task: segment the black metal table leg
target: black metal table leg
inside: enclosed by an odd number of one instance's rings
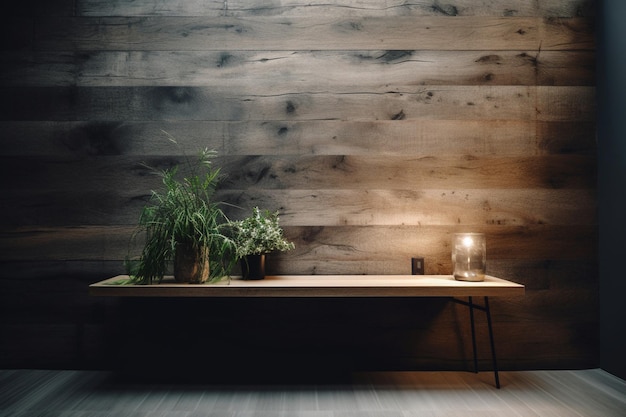
[[[474,373],[478,373],[477,345],[476,340],[475,328],[474,315],[474,306],[472,297],[470,295],[468,304],[470,315],[470,320],[471,330],[472,344],[474,364]]]
[[[474,361],[474,369],[476,373],[478,371],[477,347],[474,314],[474,309],[482,310],[486,313],[491,350],[495,384],[498,389],[500,388],[499,374],[498,372],[497,361],[491,316],[488,298],[486,295],[484,298],[485,306],[474,304],[473,299],[470,295],[468,302],[452,298],[452,300],[456,303],[464,305],[468,307],[470,312],[470,319],[472,342]]]
[[[487,318],[488,327],[492,356],[492,360],[494,372],[496,386],[499,390],[500,384],[497,363],[497,359],[496,355],[494,338],[493,333],[491,316],[490,312],[489,301],[487,296],[484,297],[485,305],[485,310]]]

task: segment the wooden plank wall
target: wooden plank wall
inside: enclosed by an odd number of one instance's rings
[[[146,302],[142,307],[88,298],[85,285],[121,271],[140,208],[159,182],[141,164],[167,167],[202,147],[215,148],[226,176],[220,197],[247,209],[255,205],[279,211],[288,237],[296,242],[296,250],[269,258],[269,273],[314,274],[407,274],[412,256],[424,256],[427,274],[450,273],[451,234],[462,230],[487,233],[489,273],[526,284],[526,297],[493,301],[501,366],[512,369],[598,366],[598,302],[596,189],[594,0],[342,0],[301,2],[294,0],[136,0],[21,1],[4,13],[0,63],[0,168],[3,198],[0,203],[1,367],[101,366],[111,344],[106,332],[113,326],[102,309],[147,309],[158,316],[163,308]],[[334,318],[347,315],[355,329],[344,337],[341,328],[313,334],[331,344],[334,354],[363,352],[353,366],[464,369],[467,357],[458,341],[467,341],[467,330],[455,320],[465,315],[461,307],[407,300],[362,302],[280,302],[270,306],[240,299],[240,306],[213,304],[244,321],[248,316],[241,308],[259,308],[272,321],[281,320],[273,335],[289,332],[292,344],[311,345],[311,329],[330,327]],[[284,352],[283,345],[255,330],[264,323],[256,318],[242,325],[267,347]],[[180,146],[172,146],[161,130],[176,136]],[[222,335],[239,334],[220,321]],[[228,210],[233,218],[243,211]]]

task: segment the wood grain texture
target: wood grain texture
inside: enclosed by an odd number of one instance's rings
[[[0,63],[5,69],[0,75],[0,85],[41,86],[146,86],[157,85],[210,87],[219,89],[233,84],[232,80],[237,79],[236,88],[265,95],[277,92],[276,77],[292,92],[314,92],[327,91],[342,92],[369,91],[383,93],[392,89],[390,85],[407,92],[414,86],[449,85],[556,85],[589,86],[594,84],[595,57],[592,51],[544,51],[540,49],[527,51],[425,51],[421,50],[335,51],[218,51],[214,52],[174,51],[128,52],[110,51],[65,53],[53,52],[3,54]],[[347,73],[355,74],[349,79],[343,77]]]
[[[44,410],[55,415],[110,414],[133,416],[155,412],[164,417],[176,417],[187,414],[195,415],[258,416],[285,414],[296,417],[350,417],[356,414],[368,417],[416,417],[422,415],[441,417],[464,415],[493,417],[511,413],[520,416],[550,415],[556,417],[578,416],[585,417],[596,416],[619,417],[625,405],[623,394],[626,385],[624,381],[600,369],[562,370],[511,372],[502,372],[503,389],[495,390],[489,384],[489,373],[474,374],[467,372],[361,372],[342,378],[327,377],[314,384],[308,379],[277,381],[273,384],[256,383],[232,385],[224,383],[210,384],[202,381],[181,386],[148,381],[141,384],[116,379],[114,373],[99,371],[4,370],[0,376],[7,386],[0,397],[1,410],[10,415],[38,414]]]
[[[236,88],[224,87],[220,89],[197,87],[160,87],[3,87],[0,91],[5,98],[0,104],[0,120],[31,121],[119,121],[186,120],[190,121],[337,120],[406,120],[410,119],[463,120],[528,120],[562,122],[567,121],[595,121],[595,87],[509,86],[411,86],[408,91],[396,91],[389,85],[390,91],[382,93],[355,92],[333,93],[324,91],[299,93],[283,91],[278,87],[275,95],[257,95],[242,91],[236,94]]]
[[[482,282],[472,282],[456,281],[452,275],[344,275],[293,275],[267,276],[262,280],[248,281],[240,277],[226,278],[213,284],[199,285],[176,284],[172,277],[165,278],[161,283],[149,285],[119,285],[119,281],[125,281],[129,279],[128,275],[121,275],[90,285],[90,294],[96,296],[119,297],[257,297],[265,298],[282,297],[314,298],[319,297],[337,297],[341,298],[360,297],[500,297],[524,296],[524,285],[487,275]]]
[[[106,356],[107,343],[122,340],[106,310],[162,316],[162,305],[106,305],[87,296],[87,284],[124,272],[123,259],[138,254],[142,239],[131,240],[140,210],[160,181],[144,163],[158,169],[170,167],[205,147],[217,149],[225,178],[217,197],[242,208],[227,207],[228,216],[239,219],[255,205],[279,211],[287,237],[296,243],[296,250],[269,256],[270,274],[409,274],[411,256],[425,256],[426,274],[450,274],[450,237],[457,231],[482,231],[488,235],[488,273],[524,283],[528,290],[523,302],[508,297],[494,302],[499,354],[510,368],[597,366],[598,317],[596,135],[596,0],[414,0],[311,0],[192,0],[32,1],[6,6],[0,50],[0,176],[6,179],[0,186],[0,299],[3,310],[0,332],[12,343],[1,345],[2,366],[111,366]],[[466,369],[470,356],[462,349],[468,330],[455,327],[460,311],[434,302],[419,306],[375,300],[375,305],[287,302],[274,305],[235,303],[218,305],[210,325],[217,323],[224,351],[240,353],[244,342],[254,341],[262,356],[280,352],[301,363],[316,363],[316,346],[329,344],[324,354],[349,352],[353,365],[400,369]],[[144,335],[170,347],[205,322],[199,321],[160,337],[157,324]],[[220,308],[253,322],[235,329],[216,313]],[[358,325],[352,332],[318,323],[345,316]],[[188,317],[199,317],[202,306],[172,306]],[[129,351],[146,346],[139,332],[128,345]],[[179,139],[173,147],[162,130]]]
[[[531,226],[536,225],[583,225],[595,222],[597,211],[594,194],[586,189],[536,190],[467,189],[462,193],[450,189],[406,190],[395,189],[345,190],[328,189],[308,190],[280,190],[230,189],[218,192],[217,198],[237,205],[241,208],[224,207],[226,214],[233,219],[238,219],[248,214],[244,207],[258,206],[280,211],[281,224],[288,226],[373,226],[401,224],[406,226],[459,225],[478,227],[485,225]],[[129,186],[123,193],[103,187],[87,191],[66,190],[14,191],[0,205],[4,209],[3,225],[8,226],[28,221],[31,225],[79,226],[84,225],[119,224],[133,225],[137,222],[141,208],[148,202],[150,195],[143,190]],[[385,213],[379,213],[379,207],[385,207]]]
[[[525,0],[493,0],[477,2],[472,0],[455,0],[442,4],[428,0],[415,0],[408,3],[402,0],[361,0],[357,2],[350,0],[316,0],[303,3],[296,0],[283,0],[269,2],[265,0],[230,0],[226,2],[219,0],[190,0],[183,2],[156,3],[149,0],[114,0],[103,3],[97,0],[79,0],[77,4],[77,14],[85,16],[131,16],[135,15],[188,16],[302,16],[312,15],[356,17],[385,15],[390,16],[407,15],[414,16],[555,16],[567,17],[593,15],[593,8],[586,0],[546,0],[539,2],[529,2]]]
[[[51,18],[41,22],[35,28],[34,48],[50,50],[123,50],[133,51],[168,50],[233,50],[243,43],[246,49],[263,50],[378,50],[382,49],[403,50],[532,50],[587,50],[595,48],[590,21],[584,18],[552,18],[471,16],[467,17],[427,16],[419,18],[401,16],[360,18],[356,20],[331,17],[312,17],[286,17],[243,18],[179,17],[175,19],[158,16],[143,17]]]
[[[520,156],[562,154],[573,155],[596,155],[595,122],[589,121],[544,122],[529,120],[469,120],[406,119],[402,120],[323,120],[301,121],[278,120],[258,121],[182,121],[165,120],[145,121],[79,121],[75,122],[55,121],[0,122],[0,127],[4,140],[0,142],[0,156],[45,156],[50,158],[71,157],[90,157],[120,154],[147,157],[163,155],[193,155],[199,149],[205,147],[216,150],[220,155],[450,155]],[[163,131],[174,132],[180,144],[174,146],[168,140],[154,140],[164,136]]]
[[[221,159],[226,177],[222,184],[225,189],[237,190],[258,189],[268,190],[289,189],[317,190],[324,189],[343,189],[345,182],[357,178],[351,189],[361,190],[382,189],[411,190],[434,189],[512,189],[516,188],[539,189],[551,189],[592,188],[595,182],[595,158],[587,156],[546,156],[519,158],[475,157],[470,155],[454,157],[416,156],[337,156],[246,156]],[[93,159],[64,159],[49,161],[39,158],[24,158],[18,161],[3,157],[0,172],[22,174],[6,186],[6,190],[21,190],[36,189],[45,186],[50,190],[62,191],[76,187],[87,190],[96,185],[101,191],[119,188],[144,190],[144,194],[161,185],[156,170],[163,169],[185,160],[180,157],[171,156],[144,158],[129,158],[109,156]],[[80,172],[85,175],[71,177],[71,172]]]

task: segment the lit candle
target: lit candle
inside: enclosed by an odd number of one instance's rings
[[[464,233],[455,235],[452,253],[453,269],[453,274],[456,280],[471,281],[483,281],[485,276],[486,256],[486,248],[484,235],[479,233]]]

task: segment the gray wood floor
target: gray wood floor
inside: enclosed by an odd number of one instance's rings
[[[593,370],[501,372],[502,390],[495,389],[491,373],[441,372],[392,372],[355,374],[350,383],[335,384],[259,385],[140,384],[120,381],[109,372],[77,371],[11,370],[0,371],[0,416],[52,417],[106,416],[219,417],[339,417],[362,416],[390,417],[517,416],[595,416],[626,417],[626,382],[599,369]]]

